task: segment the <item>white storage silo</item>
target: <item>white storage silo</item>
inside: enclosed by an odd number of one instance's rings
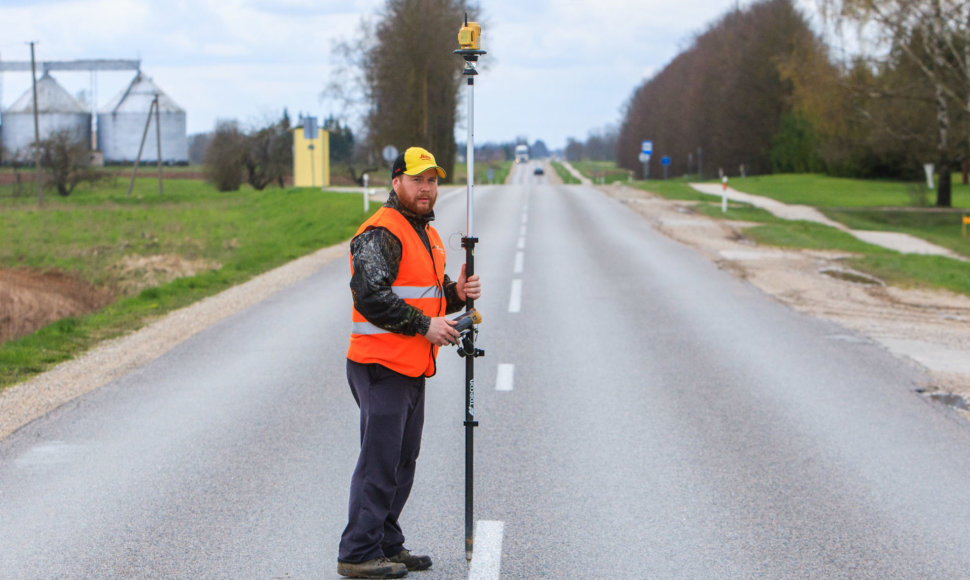
[[[91,138],[91,114],[46,72],[37,82],[37,94],[38,126],[41,140],[48,139],[55,131],[66,130],[73,132],[78,140],[90,148]],[[35,141],[33,89],[29,89],[2,113],[2,144],[7,153],[5,160],[11,159],[18,154],[28,160],[32,159],[30,147]]]
[[[97,141],[105,162],[132,162],[136,160],[154,98],[158,94],[162,163],[186,163],[188,159],[188,147],[185,112],[148,77],[139,72],[126,89],[99,111],[97,121]],[[141,162],[157,162],[158,156],[155,122],[156,114],[152,111],[150,123],[141,156]]]

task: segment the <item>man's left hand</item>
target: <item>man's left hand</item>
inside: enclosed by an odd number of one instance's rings
[[[466,278],[466,267],[463,263],[460,276],[457,281],[456,288],[458,296],[463,301],[469,298],[476,300],[481,297],[481,285],[479,276],[476,274]]]

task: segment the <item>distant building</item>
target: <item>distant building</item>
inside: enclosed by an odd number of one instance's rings
[[[57,131],[68,130],[75,134],[78,140],[90,146],[91,140],[91,114],[46,72],[36,83],[37,93],[38,126],[41,140],[45,140]],[[0,141],[7,152],[6,161],[17,155],[30,158],[30,146],[35,142],[33,89],[29,89],[3,113],[0,129]]]
[[[185,111],[157,86],[152,79],[139,72],[126,89],[99,111],[97,118],[97,142],[105,162],[135,162],[145,134],[145,139],[140,162],[155,162],[159,159],[155,122],[156,115],[152,108],[152,103],[157,94],[159,106],[158,116],[161,129],[161,157],[163,163],[188,163],[188,146]],[[145,132],[146,122],[149,123],[147,136]]]

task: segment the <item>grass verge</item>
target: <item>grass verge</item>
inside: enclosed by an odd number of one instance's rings
[[[564,184],[580,184],[581,182],[571,173],[564,167],[562,163],[555,161],[551,161],[551,165]]]
[[[102,286],[115,287],[121,274],[118,264],[130,256],[175,255],[185,259],[203,259],[218,266],[125,296],[100,311],[80,317],[63,319],[26,336],[0,345],[0,388],[20,382],[88,349],[100,341],[131,332],[164,314],[219,292],[287,262],[349,238],[365,217],[358,196],[323,192],[313,188],[268,189],[260,192],[247,188],[231,193],[219,193],[203,182],[186,180],[165,182],[165,194],[159,197],[155,181],[140,178],[132,197],[125,196],[127,186],[109,185],[75,192],[71,197],[51,199],[40,208],[33,199],[12,197],[0,187],[0,268],[60,269]]]
[[[513,165],[513,161],[504,161],[486,162],[476,161],[475,168],[475,184],[479,185],[492,184],[504,184]],[[449,182],[454,185],[465,185],[467,182],[467,163],[456,163],[454,169],[454,176]],[[490,181],[488,173],[490,169],[492,172],[492,178]]]
[[[926,189],[925,184],[880,180],[868,180],[840,178],[817,174],[779,174],[731,179],[729,185],[739,191],[772,198],[785,203],[810,205],[821,208],[876,207],[924,207],[935,203],[935,193]],[[970,185],[963,185],[955,174],[952,189],[952,200],[954,208],[970,208]]]
[[[617,167],[614,161],[592,161],[586,160],[582,161],[572,162],[573,167],[589,179],[595,184],[609,184],[615,182],[621,182],[625,183],[631,180],[631,171]]]
[[[693,206],[694,211],[714,218],[753,222],[760,224],[745,230],[744,235],[761,245],[786,248],[843,251],[854,255],[845,261],[850,267],[881,279],[891,285],[906,288],[930,288],[943,289],[970,296],[970,267],[965,263],[946,257],[899,253],[864,242],[847,233],[832,227],[812,222],[783,220],[764,210],[743,204],[731,203],[727,213],[722,213],[719,203],[701,202]]]

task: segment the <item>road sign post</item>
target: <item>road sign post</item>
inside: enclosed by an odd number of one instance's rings
[[[392,145],[388,145],[383,148],[382,153],[382,158],[389,164],[389,169],[393,169],[393,164],[395,160],[399,154],[398,149]]]
[[[727,198],[728,178],[725,174],[722,178],[722,213],[726,213],[727,209]]]
[[[652,141],[648,140],[643,140],[641,146],[641,151],[639,157],[640,162],[643,164],[643,175],[645,180],[649,178],[649,163],[652,152]]]

